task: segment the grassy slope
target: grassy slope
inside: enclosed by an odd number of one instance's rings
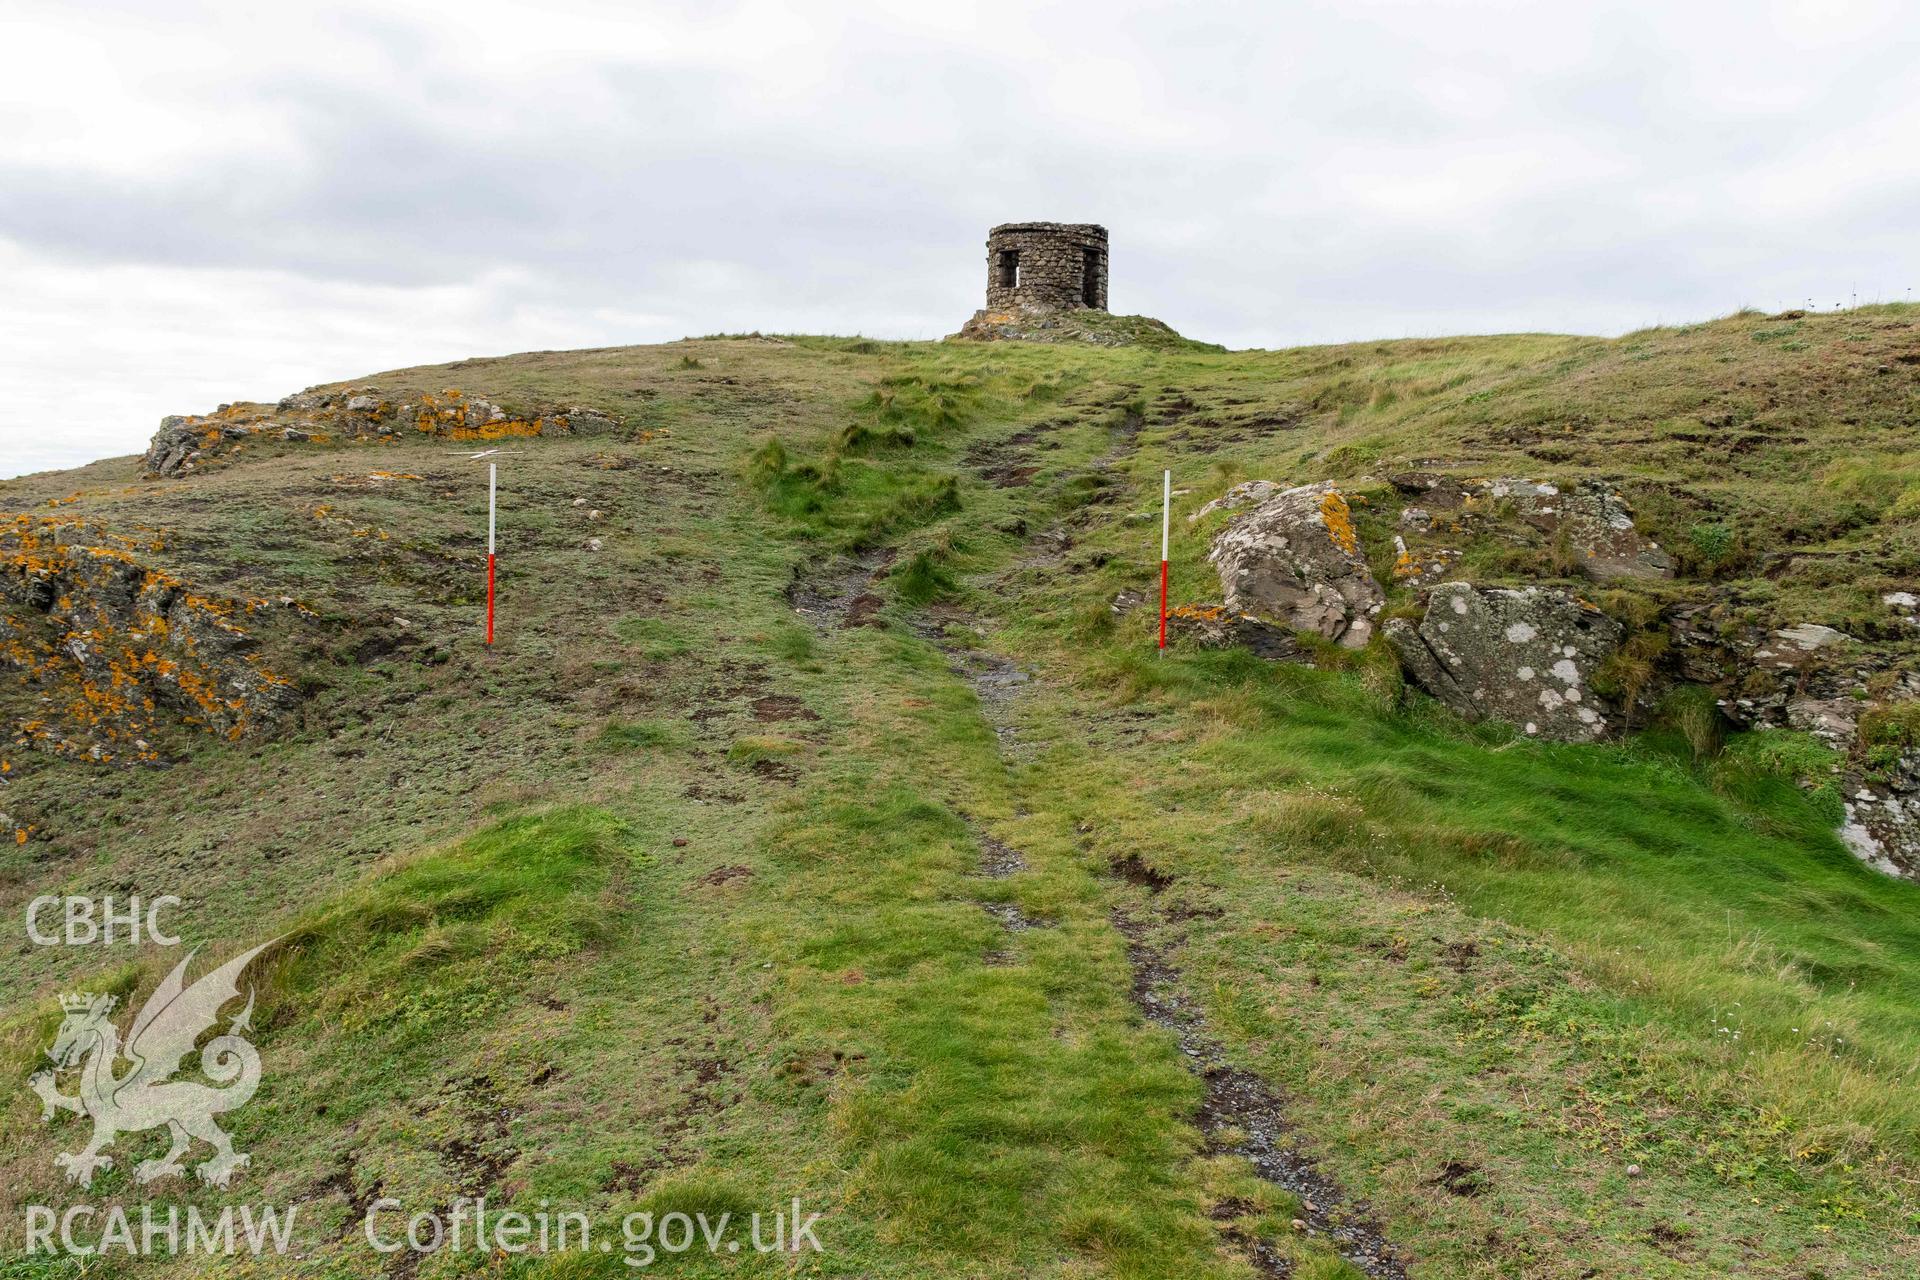
[[[532,442],[506,469],[506,629],[493,655],[472,646],[478,487],[453,451],[410,444],[347,450],[268,446],[185,482],[143,484],[125,461],[0,486],[9,511],[80,494],[71,511],[166,529],[174,569],[233,591],[298,595],[358,637],[400,615],[426,643],[383,656],[315,641],[326,683],[295,735],[267,747],[209,746],[189,770],[99,774],[22,757],[6,801],[45,820],[4,870],[7,913],[49,886],[189,891],[189,935],[223,948],[293,930],[264,1018],[269,1087],[238,1122],[257,1198],[311,1197],[316,1217],[341,1223],[377,1188],[426,1208],[463,1189],[617,1210],[642,1202],[756,1208],[796,1193],[835,1208],[822,1275],[1235,1273],[1207,1206],[1227,1202],[1249,1232],[1283,1227],[1291,1206],[1200,1146],[1183,1121],[1199,1097],[1167,1039],[1138,1021],[1112,910],[1147,911],[1146,892],[1104,873],[1130,853],[1176,877],[1158,927],[1233,1053],[1291,1090],[1307,1138],[1433,1275],[1905,1274],[1912,1266],[1918,892],[1852,864],[1798,791],[1733,757],[1699,766],[1655,735],[1622,748],[1542,748],[1400,708],[1388,672],[1283,672],[1213,654],[1148,659],[1143,616],[1111,622],[1105,602],[1145,576],[1152,483],[1164,462],[1193,486],[1188,511],[1234,475],[1349,479],[1437,455],[1483,472],[1622,479],[1671,546],[1704,521],[1736,525],[1742,554],[1714,567],[1756,612],[1846,624],[1913,569],[1913,317],[1892,308],[1792,323],[1743,318],[1620,340],[1501,337],[1233,355],[743,340],[509,358],[381,376],[379,386],[597,404],[671,433],[645,441]],[[905,624],[813,635],[780,597],[793,564],[864,543],[901,547],[896,596],[934,596],[1043,676],[1020,702],[1010,769],[966,684]],[[56,988],[150,982],[163,960],[111,973],[99,953],[24,951],[5,973],[9,1058],[24,1075]],[[23,1090],[4,1115],[10,1203],[59,1197]],[[1031,870],[988,886],[974,875],[979,829],[1019,846]],[[974,900],[999,894],[1051,926],[1004,939]],[[1014,524],[1067,521],[1077,545],[1054,560],[1034,555]],[[1209,596],[1202,528],[1176,542],[1176,582]],[[1029,485],[997,489],[980,478],[991,462],[1039,466]],[[365,1261],[322,1230],[308,1271]],[[1476,1196],[1435,1181],[1445,1161],[1476,1166]],[[423,478],[362,486],[371,468]]]

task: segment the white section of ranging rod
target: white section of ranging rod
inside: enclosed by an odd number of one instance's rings
[[[489,461],[488,543],[487,548],[490,556],[495,553],[497,474],[497,464]]]
[[[1162,538],[1162,562],[1168,561],[1169,556],[1169,538],[1171,483],[1171,469],[1163,471],[1163,515]]]

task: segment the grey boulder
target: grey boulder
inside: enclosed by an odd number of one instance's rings
[[[1346,499],[1332,483],[1326,482],[1281,491],[1232,521],[1215,539],[1208,559],[1218,571],[1227,610],[1279,623],[1294,630],[1314,632],[1354,650],[1365,646],[1374,628],[1374,619],[1385,599],[1361,552]]]
[[[1590,741],[1606,734],[1612,727],[1606,706],[1591,690],[1591,676],[1621,642],[1620,625],[1563,590],[1543,588],[1486,588],[1455,581],[1434,587],[1421,622],[1393,619],[1383,628],[1406,670],[1420,686],[1464,717],[1509,722],[1531,736],[1562,741]]]

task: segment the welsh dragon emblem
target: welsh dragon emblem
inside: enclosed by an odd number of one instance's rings
[[[225,1031],[209,1040],[198,1053],[201,1071],[212,1084],[172,1079],[203,1033],[216,1027],[222,1008],[239,997],[238,979],[248,964],[272,942],[244,953],[188,985],[185,978],[192,952],[167,975],[133,1018],[124,1043],[110,1016],[119,1002],[116,996],[83,994],[61,996],[64,1018],[48,1056],[55,1065],[32,1076],[28,1082],[43,1102],[43,1122],[62,1110],[89,1117],[95,1125],[92,1139],[81,1152],[55,1156],[70,1182],[89,1187],[96,1171],[113,1167],[113,1158],[102,1153],[118,1136],[167,1126],[172,1144],[163,1157],[140,1162],[133,1175],[139,1184],[186,1173],[181,1160],[196,1139],[211,1145],[215,1153],[196,1167],[202,1181],[225,1189],[235,1172],[251,1163],[213,1119],[248,1102],[262,1075],[258,1052],[241,1033],[250,1030],[253,993]],[[78,1069],[78,1096],[59,1093],[58,1075]]]

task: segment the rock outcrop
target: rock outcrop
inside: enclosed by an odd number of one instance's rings
[[[1243,648],[1264,659],[1311,664],[1311,658],[1293,632],[1220,605],[1183,605],[1169,611],[1167,620],[1169,637],[1205,649]]]
[[[1403,525],[1420,533],[1431,529],[1436,519],[1511,519],[1554,539],[1564,538],[1568,555],[1587,575],[1602,580],[1625,578],[1657,579],[1673,577],[1673,561],[1662,548],[1636,531],[1632,509],[1622,495],[1605,485],[1586,480],[1566,490],[1556,484],[1515,477],[1471,480],[1434,472],[1411,472],[1390,477],[1399,491],[1420,501],[1403,512]]]
[[[1235,483],[1221,497],[1210,500],[1188,518],[1188,524],[1195,524],[1217,510],[1238,510],[1248,506],[1264,503],[1282,491],[1282,486],[1272,481],[1258,479]]]
[[[274,406],[244,403],[223,405],[211,414],[164,417],[142,461],[157,476],[178,476],[235,453],[253,438],[317,444],[362,443],[429,435],[467,443],[519,437],[610,433],[622,424],[600,411],[581,406],[516,413],[484,398],[470,398],[456,389],[396,402],[373,387],[334,389],[314,389],[283,398]]]
[[[1431,694],[1465,717],[1501,719],[1521,727],[1528,735],[1564,741],[1590,741],[1610,731],[1606,705],[1591,692],[1591,675],[1621,642],[1621,626],[1563,590],[1486,588],[1456,581],[1434,587],[1421,622],[1393,619],[1383,628],[1409,674]]]
[[[28,689],[36,713],[8,727],[15,745],[101,761],[143,762],[163,758],[164,740],[186,729],[237,739],[271,731],[299,700],[291,679],[271,667],[260,652],[256,630],[268,614],[288,606],[263,600],[234,600],[203,594],[142,558],[160,548],[151,540],[118,535],[85,520],[21,515],[0,524],[0,665],[11,666]]]
[[[1335,485],[1325,482],[1281,491],[1233,521],[1215,538],[1209,557],[1218,572],[1227,609],[1319,635],[1353,649],[1364,647],[1374,630],[1374,619],[1385,600],[1363,557],[1347,500]]]
[[[1807,687],[1786,686],[1784,701],[1759,723],[1764,727],[1785,726],[1814,736],[1846,758],[1839,779],[1844,810],[1839,836],[1857,858],[1883,872],[1920,880],[1920,746],[1914,744],[1912,730],[1887,727],[1914,724],[1920,697],[1920,673],[1908,671],[1893,683],[1884,700],[1873,701],[1857,696],[1860,687],[1839,678],[1833,668],[1795,664],[1794,655],[1841,649],[1850,639],[1830,628],[1799,626],[1769,633],[1764,650],[1797,674]]]
[[[948,341],[1019,341],[1053,343],[1082,343],[1099,346],[1222,351],[1222,347],[1184,337],[1162,321],[1146,316],[1119,316],[1088,308],[1065,308],[1036,305],[1021,305],[1005,309],[978,310]]]
[[[1920,752],[1907,752],[1866,774],[1855,772],[1847,776],[1841,839],[1858,858],[1882,872],[1920,880]]]

